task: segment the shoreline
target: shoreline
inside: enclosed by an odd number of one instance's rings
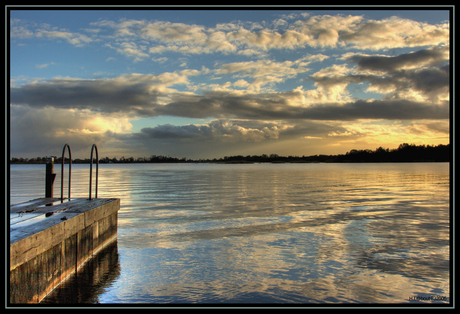
[[[143,162],[117,162],[113,163],[99,162],[101,164],[205,164],[203,163],[212,164],[277,164],[283,164],[290,163],[294,164],[299,163],[361,163],[442,163],[451,162],[451,160],[421,160],[379,161],[313,161],[302,161],[304,160],[296,161],[214,161],[207,160],[203,161],[188,161],[154,162],[147,161]],[[13,162],[9,161],[8,163],[11,165],[27,165],[46,164],[43,162]],[[89,162],[76,162],[72,161],[72,164],[89,164]],[[67,162],[64,164],[68,164]]]

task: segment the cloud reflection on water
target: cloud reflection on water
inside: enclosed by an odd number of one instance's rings
[[[120,231],[124,234],[122,244],[124,250],[138,252],[128,259],[130,263],[135,260],[141,269],[158,268],[157,277],[145,281],[146,272],[133,270],[140,281],[149,284],[139,285],[137,299],[141,302],[350,302],[407,302],[411,295],[439,293],[449,295],[449,251],[448,172],[422,171],[412,165],[408,167],[377,165],[377,169],[363,170],[356,166],[344,170],[338,165],[323,165],[298,171],[292,164],[278,169],[270,165],[257,165],[220,170],[211,165],[209,169],[200,173],[186,168],[172,180],[166,173],[149,178],[151,195],[138,195],[131,200],[137,209],[120,222]],[[148,201],[159,199],[158,203]]]
[[[120,197],[122,207],[119,213],[118,248],[120,271],[118,277],[95,297],[101,303],[381,303],[408,303],[411,296],[450,295],[449,268],[449,177],[448,164],[419,164],[375,164],[193,165],[101,165],[99,181],[99,197]]]

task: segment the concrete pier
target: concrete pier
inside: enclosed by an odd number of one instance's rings
[[[38,303],[57,286],[75,272],[89,259],[105,246],[116,238],[117,231],[118,211],[120,207],[120,200],[115,198],[81,199],[64,200],[64,202],[57,198],[41,198],[16,205],[10,206],[10,280],[9,299],[11,304],[26,303]]]

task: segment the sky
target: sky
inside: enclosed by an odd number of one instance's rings
[[[73,158],[89,158],[92,144],[97,144],[100,157],[145,157],[160,155],[182,158],[221,158],[225,156],[275,154],[286,156],[307,156],[319,154],[342,154],[353,149],[397,148],[400,143],[436,145],[449,143],[450,89],[450,16],[448,8],[425,8],[421,10],[318,10],[307,7],[294,9],[228,10],[161,10],[157,8],[145,10],[79,10],[9,9],[9,79],[10,157],[60,156],[65,142],[70,145]]]

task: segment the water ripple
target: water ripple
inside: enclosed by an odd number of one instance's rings
[[[412,303],[411,296],[449,296],[450,233],[449,206],[449,165],[445,163],[418,164],[310,164],[198,165],[192,164],[156,165],[100,165],[99,197],[119,197],[121,201],[117,248],[117,275],[103,288],[99,287],[88,300],[103,303],[363,303]],[[21,167],[11,166],[11,201],[23,200],[34,193],[41,196],[42,190],[33,186],[21,186],[25,181],[38,182],[44,174],[36,167],[25,173]],[[77,165],[73,170],[72,195],[86,195],[89,177],[85,165]]]

